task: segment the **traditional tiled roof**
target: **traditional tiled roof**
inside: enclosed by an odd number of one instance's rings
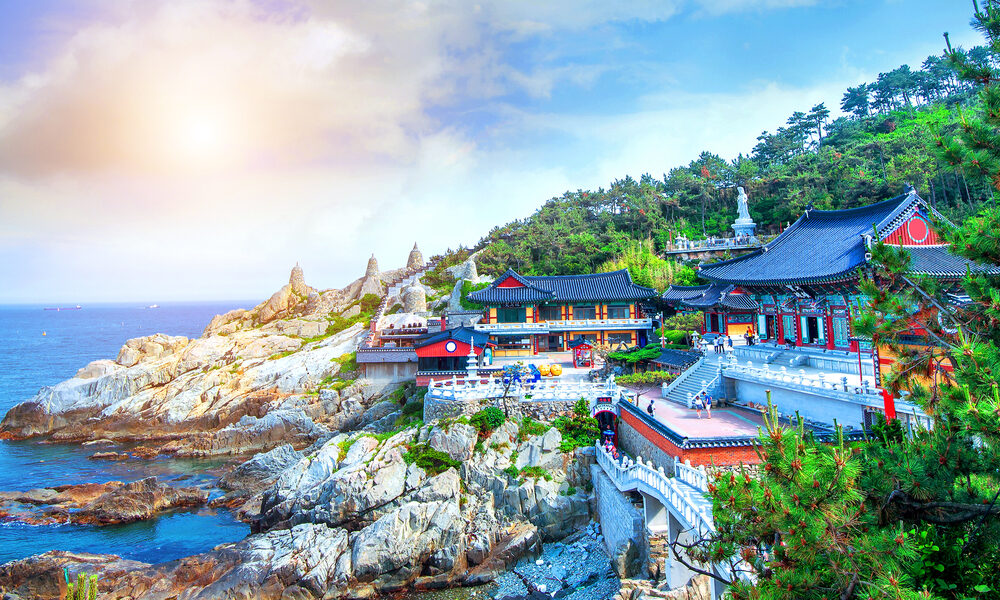
[[[879,235],[885,234],[896,219],[910,209],[914,203],[924,204],[915,194],[911,193],[863,207],[834,211],[808,210],[778,237],[761,248],[743,256],[726,261],[702,266],[698,276],[715,281],[748,285],[805,284],[847,280],[854,277],[854,271],[865,262],[866,245],[864,235],[874,235],[874,228],[879,228]]]
[[[497,345],[490,341],[488,333],[476,331],[475,329],[467,327],[459,327],[439,332],[432,334],[415,344],[415,348],[422,348],[443,341],[451,339],[468,344],[472,344],[478,347],[483,347],[487,345]]]
[[[714,283],[709,285],[699,286],[672,286],[662,295],[669,305],[698,309],[703,309],[719,306],[732,309],[752,311],[758,309],[759,305],[750,294],[734,292],[735,286],[723,283]]]
[[[973,273],[981,273],[995,275],[1000,275],[1000,267],[993,265],[981,265],[949,252],[946,246],[916,246],[907,248],[910,254],[911,260],[909,272],[913,274],[930,276],[948,279],[957,279],[965,276],[967,267]]]
[[[681,369],[685,369],[699,360],[700,353],[691,351],[672,349],[663,349],[659,357],[651,361],[652,363]]]
[[[482,304],[597,301],[605,302],[642,300],[656,297],[657,291],[634,284],[627,270],[623,269],[615,272],[583,275],[555,276],[522,276],[511,270],[498,277],[489,287],[469,294],[469,300]],[[498,284],[512,277],[522,285],[518,287],[498,287]]]
[[[671,285],[661,296],[664,301],[674,301],[685,300],[701,296],[711,285],[689,286],[683,286]]]

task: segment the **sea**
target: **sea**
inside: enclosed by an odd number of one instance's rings
[[[251,308],[256,302],[235,301],[207,303],[165,303],[155,308],[140,303],[83,305],[79,310],[47,310],[41,305],[0,305],[0,414],[5,414],[13,405],[33,397],[42,387],[68,379],[89,362],[104,358],[114,359],[127,339],[158,333],[198,337],[213,316],[237,308]],[[113,554],[145,562],[162,562],[207,551],[220,544],[240,540],[249,533],[249,527],[224,509],[200,508],[170,512],[144,522],[113,526],[34,525],[0,522],[0,563],[54,550],[63,550]],[[225,463],[219,460],[157,458],[151,461],[132,460],[119,462],[97,461],[88,458],[97,449],[71,444],[48,444],[44,440],[0,441],[0,492],[90,482],[131,481],[154,475],[167,482],[211,488],[214,496],[222,493],[212,487]]]

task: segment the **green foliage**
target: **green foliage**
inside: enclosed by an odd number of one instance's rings
[[[359,301],[362,313],[366,313],[373,314],[381,302],[381,298],[376,294],[369,293],[362,297]]]
[[[630,240],[620,255],[607,261],[598,267],[598,272],[611,272],[627,268],[635,284],[656,289],[664,289],[675,283],[679,285],[690,285],[697,280],[694,269],[675,261],[669,261],[661,258],[656,254],[653,242],[650,238],[645,240]]]
[[[578,489],[573,486],[570,486],[560,494],[567,496],[572,496],[576,495]]]
[[[502,425],[505,419],[503,411],[498,408],[490,406],[477,412],[469,418],[469,424],[477,428],[481,436],[487,435]]]
[[[536,421],[529,416],[524,416],[519,426],[518,435],[518,441],[524,441],[531,437],[544,434],[549,428],[549,426],[543,423]]]
[[[625,385],[659,385],[663,383],[668,383],[678,376],[672,373],[661,371],[647,371],[640,373],[627,374],[616,378],[616,382]]]
[[[567,417],[560,416],[554,419],[552,424],[562,435],[562,441],[559,448],[563,452],[570,452],[579,447],[592,446],[600,436],[600,430],[597,420],[590,416],[589,406],[586,400],[580,399],[574,406],[573,416]]]
[[[67,584],[67,592],[64,600],[96,600],[98,592],[98,577],[96,574],[88,576],[84,573],[79,573],[76,582],[69,582],[68,570],[64,569],[64,574]]]
[[[408,464],[415,464],[426,471],[431,476],[437,475],[451,468],[459,469],[461,463],[450,458],[447,453],[433,449],[428,444],[415,444],[409,448],[407,452],[403,454],[404,461]]]
[[[344,354],[337,358],[333,359],[340,364],[340,373],[356,372],[360,369],[356,359],[356,352],[352,352]]]
[[[275,360],[289,356],[295,353],[295,350],[288,350],[290,351],[285,351],[273,354],[268,357],[268,360]]]
[[[346,457],[351,447],[361,436],[352,437],[342,441],[338,444],[339,448],[338,461],[343,461]]]
[[[517,479],[519,475],[519,471],[518,471],[517,467],[512,464],[506,468],[502,472],[504,473],[513,479]]]
[[[489,285],[489,282],[485,282],[477,284],[473,284],[465,279],[462,285],[460,303],[462,307],[467,310],[478,310],[484,307],[467,299],[468,294],[483,289]]]
[[[659,357],[661,353],[661,349],[659,345],[655,344],[650,344],[643,348],[632,348],[626,351],[612,352],[607,355],[607,359],[612,361],[624,363],[631,366],[643,361],[651,360]]]
[[[526,466],[520,470],[519,474],[522,479],[544,479],[547,481],[552,481],[552,475],[545,468],[538,466]]]

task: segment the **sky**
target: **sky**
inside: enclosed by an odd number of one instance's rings
[[[751,150],[759,133],[781,126],[792,112],[823,102],[837,114],[843,90],[905,63],[917,68],[928,55],[942,52],[944,31],[966,48],[981,41],[969,25],[972,3],[947,0],[591,0],[507,1],[115,0],[0,0],[0,303],[43,303],[263,299],[286,282],[291,266],[300,262],[309,284],[320,289],[342,287],[362,275],[372,252],[383,269],[400,268],[415,241],[426,256],[476,242],[493,227],[529,215],[548,198],[648,173],[657,177],[709,150],[729,159]]]

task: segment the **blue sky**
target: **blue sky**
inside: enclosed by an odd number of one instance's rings
[[[385,269],[400,266],[414,240],[429,254],[476,240],[495,225],[530,214],[544,200],[570,189],[598,187],[624,175],[661,174],[708,149],[728,158],[751,149],[759,132],[780,126],[790,113],[822,101],[835,111],[844,89],[905,63],[913,67],[943,48],[942,31],[950,31],[954,43],[969,45],[979,39],[968,25],[972,3],[923,0],[678,0],[619,3],[578,0],[543,2],[313,2],[309,0],[118,2],[0,0],[0,280],[0,302],[158,301],[265,297],[282,283],[297,260],[314,287],[342,287],[361,274],[372,251]]]

